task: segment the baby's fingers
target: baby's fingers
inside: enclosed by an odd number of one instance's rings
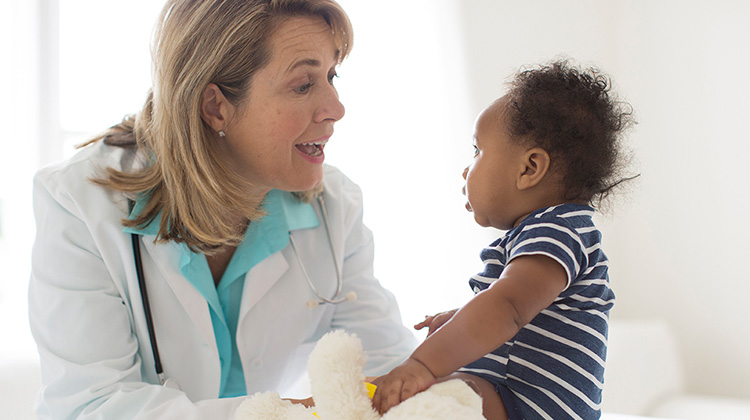
[[[420,330],[426,327],[430,326],[434,318],[434,316],[425,316],[425,319],[421,322],[413,326],[416,330]]]
[[[452,310],[450,311],[442,312],[433,316],[429,326],[428,336],[429,336],[446,323],[454,316],[457,310]]]
[[[382,390],[380,386],[376,389],[376,390],[371,401],[372,407],[379,413],[380,413]]]
[[[384,414],[391,408],[397,405],[401,401],[400,399],[402,383],[401,381],[394,381],[385,386],[381,384],[377,389],[375,394],[373,397],[373,406],[380,414]]]

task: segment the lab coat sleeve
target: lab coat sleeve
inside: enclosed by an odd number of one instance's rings
[[[127,299],[114,280],[114,276],[123,275],[121,265],[105,263],[99,248],[108,245],[97,243],[90,229],[101,229],[101,221],[83,217],[80,210],[88,200],[102,200],[102,189],[89,184],[87,179],[80,179],[78,183],[88,183],[73,194],[58,183],[60,174],[52,170],[41,170],[34,179],[34,210],[37,223],[37,232],[32,255],[32,271],[29,290],[29,307],[30,325],[40,353],[42,380],[37,412],[40,419],[143,419],[169,418],[190,419],[230,419],[241,399],[218,399],[193,402],[181,391],[143,382],[141,376],[141,362],[138,352],[139,345],[133,330]],[[126,240],[115,236],[117,231],[114,226],[110,246],[121,246],[124,252],[130,252]]]
[[[360,338],[367,357],[365,372],[366,376],[378,376],[386,373],[406,359],[417,345],[415,335],[403,325],[397,303],[393,294],[382,286],[373,275],[374,244],[372,232],[363,224],[362,192],[357,185],[343,177],[341,187],[342,219],[345,235],[343,264],[344,294],[353,291],[358,295],[356,301],[337,304],[332,323],[333,330],[340,328],[354,333]]]

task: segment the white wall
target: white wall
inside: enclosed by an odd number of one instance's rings
[[[750,83],[750,3],[742,1],[601,1],[589,0],[508,2],[471,0],[461,2],[471,84],[470,106],[475,113],[498,95],[501,80],[520,65],[545,61],[562,52],[586,64],[594,63],[613,76],[617,89],[635,108],[639,122],[630,137],[641,175],[626,198],[617,204],[613,212],[598,222],[605,236],[605,249],[612,262],[612,282],[618,297],[613,318],[663,317],[678,331],[691,392],[750,398],[750,330],[745,309],[750,291],[750,276],[744,263],[750,258],[750,224],[745,216],[750,203],[747,160],[750,153]]]
[[[750,88],[746,80],[750,61],[750,2],[726,0],[717,1],[543,0],[516,2],[489,0],[398,1],[366,2],[341,0],[355,24],[355,50],[343,68],[339,87],[348,110],[329,149],[329,158],[363,186],[367,203],[366,220],[376,234],[376,271],[382,282],[397,294],[406,325],[413,323],[425,314],[459,305],[469,298],[466,278],[478,269],[478,251],[498,233],[476,227],[462,206],[460,170],[470,161],[470,139],[474,115],[503,92],[503,83],[521,65],[539,63],[563,53],[586,65],[597,65],[613,77],[616,91],[634,106],[639,123],[627,139],[637,158],[633,169],[642,175],[607,215],[598,218],[612,266],[612,280],[618,299],[613,315],[615,319],[656,317],[666,319],[679,335],[690,392],[750,398],[750,332],[743,309],[750,290],[750,275],[742,268],[750,247],[744,239],[750,234],[750,224],[741,216],[750,203],[744,161],[750,148],[748,125]]]
[[[469,277],[482,268],[478,253],[494,236],[474,223],[473,218],[464,208],[462,171],[472,158],[473,113],[469,102],[468,75],[465,67],[459,5],[455,0],[384,0],[377,2],[342,0],[342,4],[354,24],[354,49],[339,71],[341,78],[336,80],[341,99],[347,108],[346,116],[337,125],[335,134],[326,150],[328,162],[339,167],[362,187],[365,200],[365,222],[374,231],[376,250],[375,271],[380,281],[397,295],[405,325],[413,325],[429,314],[458,307],[473,296],[468,284]]]

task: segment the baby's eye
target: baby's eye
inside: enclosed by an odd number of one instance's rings
[[[295,89],[296,92],[300,94],[306,94],[314,84],[315,83],[307,83]]]
[[[479,154],[479,150],[477,146],[476,145],[475,143],[473,146],[474,153],[474,157],[475,156]]]

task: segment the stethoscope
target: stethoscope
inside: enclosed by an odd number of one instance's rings
[[[316,297],[307,301],[307,307],[312,309],[322,304],[338,304],[347,301],[353,301],[357,298],[356,293],[352,291],[348,293],[343,297],[338,297],[341,293],[343,285],[343,280],[335,250],[333,246],[331,230],[328,221],[328,213],[322,193],[317,196],[317,197],[325,227],[333,260],[337,278],[337,287],[333,296],[329,298],[322,296],[312,281],[310,276],[297,251],[296,244],[293,236],[290,231],[289,239],[290,244],[303,273],[310,288]]]
[[[315,298],[310,299],[306,304],[308,308],[313,309],[322,304],[338,304],[347,301],[353,301],[358,298],[354,291],[347,293],[344,297],[340,297],[343,285],[342,275],[333,245],[331,232],[328,220],[328,215],[322,192],[317,197],[325,227],[335,267],[337,282],[336,290],[333,296],[329,298],[322,296],[313,282],[306,268],[299,255],[293,235],[289,233],[289,242],[311,291],[315,294]],[[161,385],[179,387],[175,382],[165,378],[159,353],[148,293],[145,281],[141,256],[139,233],[131,233],[131,239],[137,277],[150,341],[154,360],[155,369]],[[134,205],[133,200],[128,200],[129,210],[131,213]]]

